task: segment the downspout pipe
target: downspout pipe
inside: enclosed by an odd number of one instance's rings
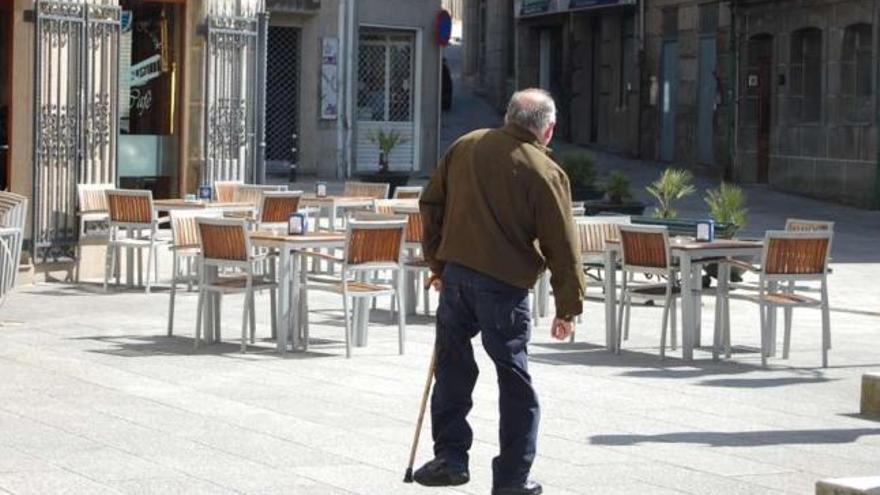
[[[875,118],[875,131],[880,128],[880,95],[878,95],[878,86],[880,86],[880,59],[877,54],[880,53],[880,39],[877,38],[880,33],[880,7],[878,7],[878,0],[874,0],[873,5],[873,25],[873,54],[875,67],[874,88]],[[880,139],[877,139],[877,146],[874,193],[874,209],[880,210]]]
[[[737,25],[737,0],[730,0],[730,14],[731,20],[729,48],[728,77],[730,87],[728,91],[728,103],[730,107],[728,114],[729,133],[728,138],[728,163],[724,175],[724,180],[733,181],[735,177],[737,154],[738,126],[739,98],[739,49]]]
[[[347,178],[347,165],[345,149],[344,129],[345,125],[345,110],[348,104],[345,92],[337,88],[337,127],[336,131],[337,149],[337,163],[335,175],[337,180]],[[340,0],[338,4],[338,42],[337,81],[345,81],[347,77],[347,64],[348,60],[347,53],[347,16],[348,4],[347,0]]]

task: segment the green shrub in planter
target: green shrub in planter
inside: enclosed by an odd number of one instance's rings
[[[568,176],[571,185],[572,199],[575,201],[581,201],[593,199],[598,199],[602,193],[595,188],[595,183],[597,175],[595,162],[595,158],[592,154],[584,152],[572,152],[562,155],[559,160],[559,163]]]

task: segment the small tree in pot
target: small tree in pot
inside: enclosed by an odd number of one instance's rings
[[[673,207],[675,202],[696,192],[696,188],[692,185],[693,177],[692,173],[686,170],[669,168],[665,170],[659,179],[646,188],[647,192],[656,198],[658,203],[654,213],[655,217],[663,219],[672,219],[677,217],[677,212]]]
[[[615,171],[609,176],[604,188],[604,198],[600,200],[590,201],[585,201],[585,210],[587,215],[596,215],[602,213],[611,213],[623,215],[642,215],[646,206],[643,202],[632,200],[631,184],[630,180],[622,171]]]
[[[390,156],[393,150],[398,146],[408,142],[407,138],[400,132],[393,129],[387,132],[380,129],[369,136],[370,142],[376,144],[380,150],[379,161],[379,173],[389,173]]]
[[[746,206],[747,198],[745,193],[740,187],[727,183],[723,183],[716,189],[707,190],[704,199],[709,209],[710,215],[717,224],[726,224],[728,228],[727,232],[732,238],[747,225],[748,210]],[[735,282],[742,282],[742,270],[733,266],[731,273],[731,280]],[[709,277],[717,279],[717,264],[706,265],[705,270]],[[703,285],[708,285],[706,280]]]

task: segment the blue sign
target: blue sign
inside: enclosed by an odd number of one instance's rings
[[[550,8],[550,0],[523,0],[521,7],[521,15],[526,15],[542,13],[548,12]]]
[[[452,18],[448,11],[442,9],[438,14],[436,19],[437,37],[437,42],[439,46],[448,46],[451,38],[453,25]]]
[[[198,188],[198,196],[200,200],[207,201],[211,201],[213,194],[213,188],[210,186],[202,186]]]

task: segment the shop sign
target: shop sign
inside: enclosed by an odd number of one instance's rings
[[[627,0],[570,0],[569,9],[575,9],[592,8],[628,4],[635,3]]]
[[[320,110],[320,118],[323,120],[333,120],[338,118],[339,80],[338,63],[339,65],[339,39],[334,37],[327,37],[322,40],[321,79]]]
[[[550,10],[550,0],[522,0],[522,3],[520,11],[520,15],[530,15],[534,14],[545,13]]]

